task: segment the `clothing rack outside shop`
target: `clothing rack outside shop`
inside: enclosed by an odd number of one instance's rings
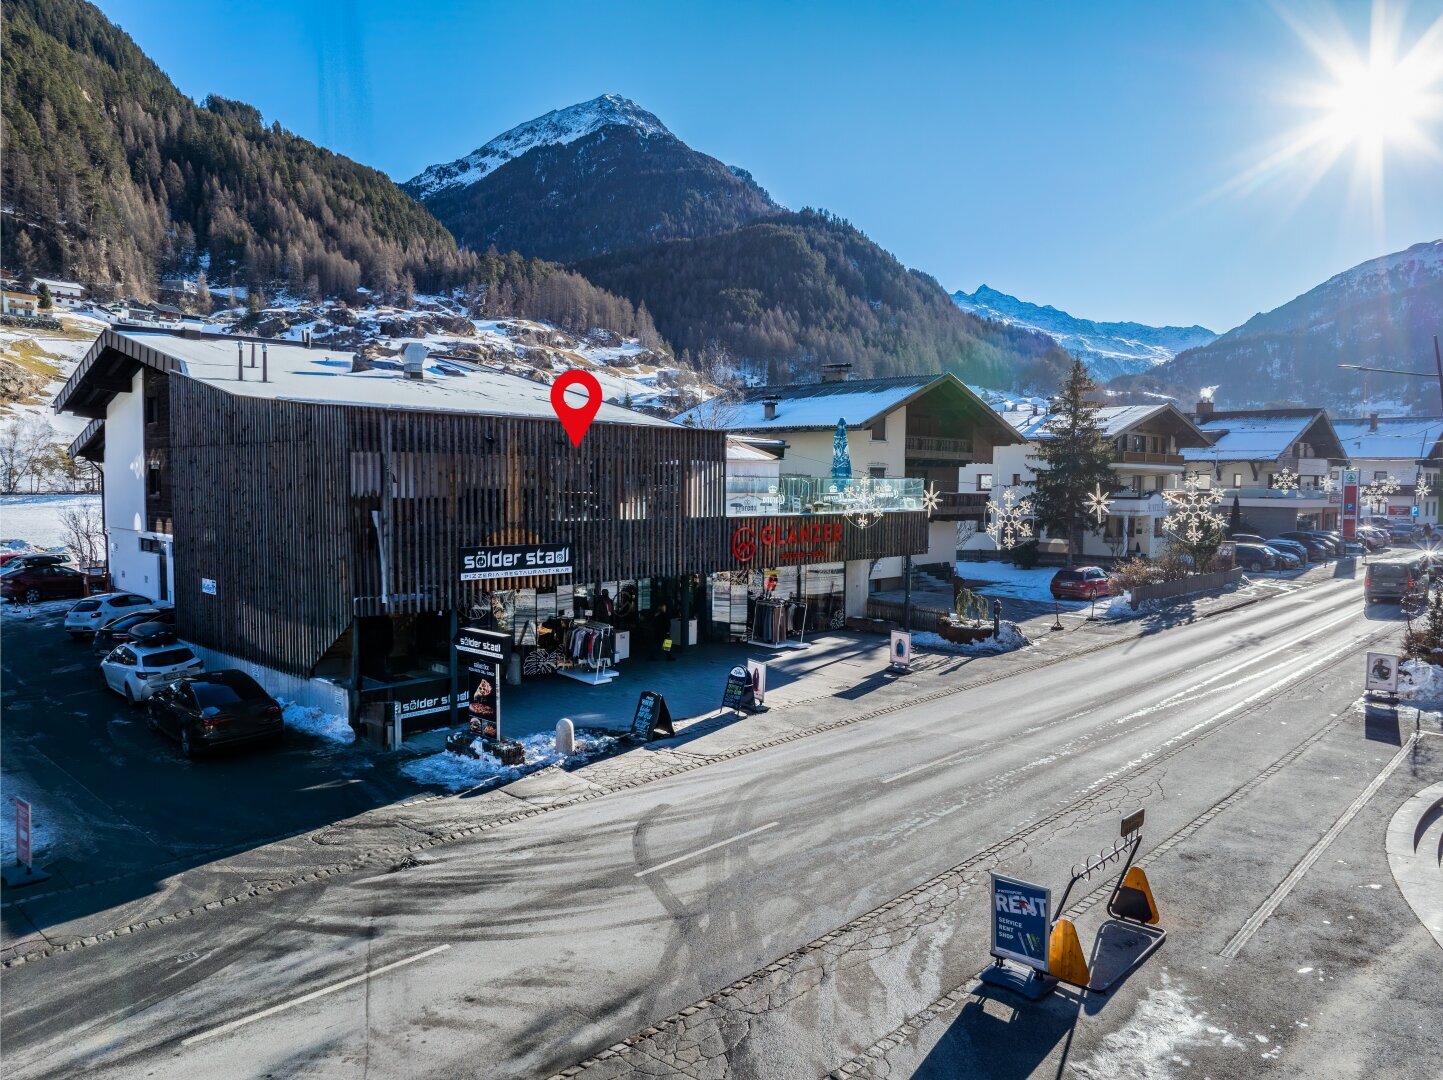
[[[804,638],[806,625],[807,603],[805,599],[795,598],[780,600],[769,597],[757,599],[752,624],[752,636],[747,643],[774,650],[807,648]]]
[[[599,622],[577,621],[571,626],[565,644],[565,652],[572,662],[572,666],[558,672],[576,681],[591,685],[602,685],[620,676],[612,665],[616,654],[615,631],[611,625]]]

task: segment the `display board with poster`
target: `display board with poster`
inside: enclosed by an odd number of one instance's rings
[[[1396,694],[1398,687],[1398,671],[1399,659],[1395,654],[1368,653],[1366,657],[1365,691]]]
[[[1050,889],[1030,883],[991,873],[992,940],[991,955],[1000,959],[1008,959],[1044,973],[1048,970],[1051,927],[1050,912]]]
[[[909,631],[891,630],[890,637],[889,662],[891,667],[904,671],[910,670],[912,659],[912,636]]]
[[[721,708],[734,710],[740,712],[746,707],[747,700],[750,695],[750,682],[747,669],[741,666],[734,666],[729,670],[724,689],[724,694]]]
[[[766,711],[765,701],[767,677],[767,668],[765,662],[753,659],[749,659],[746,666],[752,697],[752,710],[758,712]]]
[[[648,690],[640,695],[630,729],[630,735],[643,741],[650,741],[658,735],[670,736],[675,734],[672,718],[664,696],[657,692]]]

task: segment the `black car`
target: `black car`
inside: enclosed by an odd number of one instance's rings
[[[118,616],[97,630],[93,638],[93,646],[96,654],[104,654],[121,644],[138,639],[135,633],[136,629],[150,623],[162,623],[173,629],[175,618],[174,607],[142,609]]]
[[[191,757],[209,749],[257,741],[278,742],[283,738],[284,725],[281,706],[253,679],[239,670],[219,670],[185,677],[154,691],[148,700],[148,723],[151,728],[177,738],[183,755]]]
[[[1327,558],[1332,552],[1332,548],[1316,536],[1304,531],[1291,531],[1278,534],[1281,539],[1291,540],[1304,546],[1310,562],[1320,562]]]
[[[1236,543],[1235,548],[1235,562],[1253,574],[1278,568],[1278,554],[1264,545],[1249,543]]]

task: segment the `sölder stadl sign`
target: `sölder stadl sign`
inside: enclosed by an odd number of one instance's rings
[[[569,576],[573,573],[571,544],[513,545],[485,547],[468,547],[460,549],[460,580],[464,582],[516,577]]]

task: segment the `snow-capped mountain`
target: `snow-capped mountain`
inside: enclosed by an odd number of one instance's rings
[[[1155,372],[1172,384],[1190,387],[1218,384],[1217,401],[1235,407],[1251,403],[1303,398],[1318,404],[1351,405],[1358,400],[1364,385],[1359,373],[1337,367],[1342,363],[1431,371],[1433,366],[1432,336],[1443,326],[1443,240],[1432,240],[1361,263],[1271,311],[1258,314],[1206,346],[1182,352]],[[1436,411],[1437,389],[1431,380],[1374,373],[1368,376],[1368,393],[1372,401],[1390,397]]]
[[[622,96],[611,94],[555,111],[513,128],[463,158],[426,169],[402,187],[420,201],[464,244],[479,251],[491,246],[564,263],[668,240],[717,234],[782,210],[746,172],[692,149],[675,137],[657,117]]]
[[[644,138],[672,135],[660,120],[628,99],[616,94],[605,94],[589,101],[552,111],[510,129],[469,154],[450,163],[433,165],[403,185],[414,197],[423,201],[449,189],[469,186],[481,180],[501,165],[520,157],[535,147],[566,145],[610,125],[630,127]]]
[[[1039,306],[990,288],[984,284],[971,294],[959,290],[951,296],[957,307],[978,316],[1044,333],[1052,337],[1067,351],[1082,361],[1096,378],[1105,380],[1119,375],[1143,372],[1169,360],[1180,351],[1208,344],[1218,337],[1216,333],[1198,325],[1187,327],[1158,327],[1132,322],[1100,322],[1079,318],[1051,306]]]

